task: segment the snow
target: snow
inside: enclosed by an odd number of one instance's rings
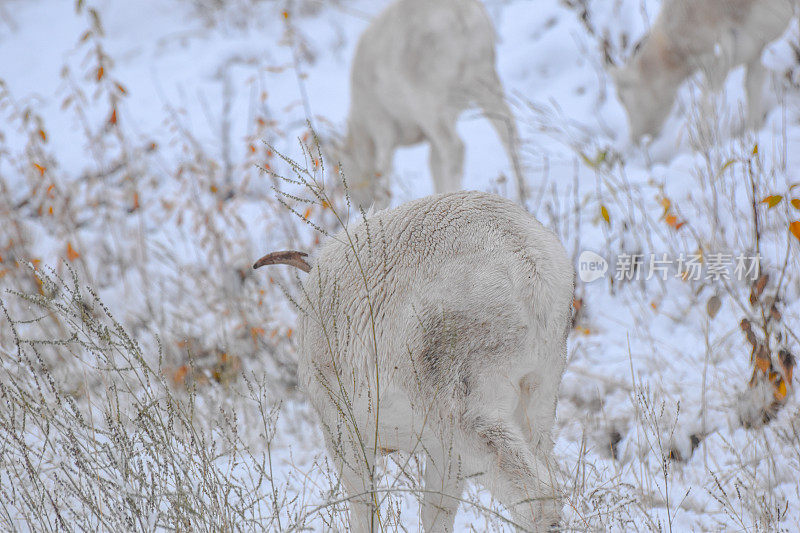
[[[323,134],[343,131],[348,108],[349,65],[358,36],[387,0],[308,1],[284,18],[282,3],[230,0],[219,12],[187,0],[94,1],[104,31],[98,41],[110,60],[103,75],[126,89],[117,97],[117,123],[108,134],[114,89],[96,82],[96,50],[81,38],[91,24],[87,11],[61,0],[9,0],[0,10],[0,77],[9,91],[0,95],[0,177],[16,202],[27,196],[38,173],[31,168],[31,130],[12,109],[29,106],[42,118],[48,167],[41,177],[56,182],[56,212],[69,191],[77,213],[92,213],[85,225],[20,209],[19,217],[29,234],[31,256],[63,272],[66,241],[74,244],[102,299],[129,329],[165,337],[176,366],[186,359],[176,342],[189,339],[204,349],[241,353],[245,370],[274,371],[263,359],[265,345],[291,361],[293,310],[273,283],[237,274],[265,251],[282,247],[311,249],[314,233],[277,204],[270,179],[256,167],[266,164],[289,175],[262,140],[292,158],[302,158],[298,140],[307,132],[307,118]],[[796,400],[793,395],[770,424],[760,430],[740,427],[736,402],[750,378],[749,349],[738,327],[744,311],[735,304],[735,296],[746,302],[749,285],[735,285],[716,318],[707,317],[705,301],[721,287],[671,278],[665,282],[596,282],[578,287],[586,309],[570,339],[569,364],[560,390],[555,450],[571,487],[565,518],[574,528],[709,529],[800,527],[800,503]],[[498,68],[520,125],[529,183],[537,194],[530,206],[542,221],[557,231],[574,257],[587,248],[610,262],[609,277],[619,253],[695,253],[700,240],[709,252],[750,252],[748,161],[757,161],[760,192],[784,195],[799,178],[800,135],[796,61],[790,43],[797,43],[797,23],[765,53],[764,61],[774,72],[769,93],[774,107],[760,133],[732,134],[743,100],[741,71],[733,72],[718,103],[723,119],[713,146],[693,144],[687,118],[700,94],[698,80],[685,86],[662,136],[646,149],[629,144],[625,116],[606,71],[598,35],[591,35],[567,1],[492,0],[486,4],[498,30]],[[311,509],[326,499],[325,454],[314,418],[301,398],[276,386],[269,401],[285,404],[273,445],[277,483]],[[458,126],[466,145],[464,188],[513,193],[501,176],[512,175],[501,146],[486,120],[468,111]],[[783,315],[787,329],[798,328],[799,242],[787,241],[786,223],[799,217],[785,202],[778,209],[762,210],[764,263],[773,274],[780,271],[788,250]],[[597,0],[587,2],[593,27],[606,35],[622,61],[658,11],[659,1]],[[432,192],[425,146],[397,151],[393,189],[396,203]],[[662,217],[661,198],[668,198],[687,227],[676,231]],[[721,181],[721,220],[709,217],[712,189],[709,173]],[[415,498],[401,495],[403,525],[418,528]],[[479,528],[479,514],[462,506],[456,529]],[[257,347],[249,332],[255,326],[268,332]],[[80,113],[64,99],[82,92]],[[238,193],[226,202],[216,192],[232,186]],[[786,509],[778,520],[768,522],[766,509]],[[295,291],[294,279],[277,273],[275,279]],[[135,191],[141,207],[126,215]],[[484,491],[474,497],[487,507],[492,502]],[[122,156],[126,172],[109,171]],[[610,212],[610,224],[599,215],[601,204]],[[250,307],[236,309],[235,299],[246,298]],[[673,452],[664,478],[662,457]],[[796,337],[787,342],[798,353]]]

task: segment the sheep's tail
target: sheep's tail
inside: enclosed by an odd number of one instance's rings
[[[270,253],[259,259],[253,266],[254,270],[266,265],[283,264],[292,266],[309,273],[311,269],[311,265],[303,259],[309,255],[307,253],[296,251],[280,251]]]

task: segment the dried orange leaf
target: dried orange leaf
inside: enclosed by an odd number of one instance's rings
[[[117,112],[116,108],[113,108],[112,111],[111,115],[108,120],[108,124],[111,125],[115,125],[117,122]]]
[[[310,207],[308,207],[305,211],[303,215],[303,219],[306,220],[309,218],[312,212],[312,208]]]
[[[790,203],[795,209],[800,210],[800,199],[792,199]]]
[[[175,372],[173,376],[173,381],[174,385],[183,385],[185,381],[189,371],[188,365],[183,365],[178,368]]]
[[[43,129],[39,129],[38,132],[39,135],[44,142],[48,141],[47,140],[47,136],[44,130]]]
[[[776,399],[780,400],[784,400],[787,395],[787,387],[785,381],[782,379],[780,379],[775,387],[774,395]]]
[[[719,297],[715,295],[712,295],[707,302],[707,313],[711,319],[715,318],[719,311],[721,307],[721,301]]]
[[[800,240],[800,221],[795,221],[790,224],[789,228],[792,234],[799,240]]]
[[[67,259],[71,262],[80,257],[80,254],[72,247],[71,243],[68,243],[67,248]]]
[[[755,361],[755,365],[757,369],[766,374],[770,367],[770,361],[768,358],[757,356]]]
[[[763,199],[760,203],[766,203],[769,208],[773,208],[779,204],[782,201],[783,197],[782,195],[770,195]]]
[[[40,173],[40,176],[43,176],[47,168],[37,163],[33,163],[34,168]]]
[[[96,80],[99,82],[104,76],[104,70],[103,66],[99,66],[97,69],[96,74]]]

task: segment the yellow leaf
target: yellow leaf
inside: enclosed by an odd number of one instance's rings
[[[604,205],[601,205],[600,212],[601,210],[601,215],[604,221],[608,224],[610,224],[610,218],[609,213],[607,209]]]
[[[71,262],[80,257],[80,254],[72,247],[71,243],[68,243],[67,250],[67,259]]]
[[[792,199],[791,202],[791,204],[795,209],[800,210],[800,199]]]
[[[729,168],[729,167],[735,163],[735,161],[734,159],[730,159],[724,164],[720,171],[720,174],[725,173],[723,172]]]
[[[800,240],[800,221],[795,221],[790,224],[789,228],[792,234],[799,240]]]
[[[763,199],[760,203],[766,203],[769,208],[773,208],[779,204],[782,200],[784,196],[778,195],[770,195]]]
[[[591,168],[596,169],[606,160],[607,156],[607,151],[600,151],[594,159],[589,158],[587,155],[580,151],[580,155],[584,162]]]
[[[306,220],[309,218],[312,212],[312,211],[311,207],[308,207],[305,211],[303,215],[303,219]]]
[[[785,381],[781,379],[775,388],[774,395],[777,400],[782,400],[786,397],[787,393],[787,389]]]
[[[753,148],[752,153],[753,156],[758,155],[759,151],[758,143],[756,143]]]
[[[669,210],[671,206],[671,201],[667,198],[665,197],[660,200],[660,205],[664,208],[665,212]]]

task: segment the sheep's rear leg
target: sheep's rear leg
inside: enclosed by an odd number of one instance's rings
[[[540,449],[549,452],[553,447],[551,432],[555,418],[557,403],[557,392],[560,381],[538,380],[536,374],[530,374],[520,381],[519,400],[514,413],[515,419],[531,449],[535,452]]]
[[[464,445],[473,449],[463,451],[463,456],[471,455],[477,458],[477,466],[485,475],[491,491],[503,505],[511,511],[513,520],[523,527],[542,532],[560,520],[560,507],[556,487],[554,461],[550,453],[541,447],[535,451],[530,448],[512,413],[505,415],[497,410],[488,408],[484,402],[479,406],[471,405],[470,414],[462,423]]]
[[[478,82],[478,93],[476,97],[477,103],[495,130],[503,145],[512,168],[517,187],[517,194],[520,202],[524,205],[528,197],[527,185],[519,155],[519,136],[516,124],[516,120],[505,98],[502,84],[493,66],[490,67],[484,82]]]
[[[427,450],[424,478],[424,492],[422,514],[422,521],[425,532],[448,533],[453,531],[454,523],[464,486],[464,479],[461,472],[456,450],[443,444]]]

